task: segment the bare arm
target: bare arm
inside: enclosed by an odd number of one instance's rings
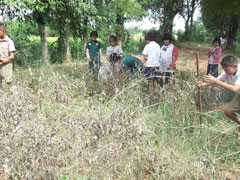
[[[89,49],[87,47],[86,51],[86,55],[88,59],[89,62],[91,62],[90,53],[89,54]]]
[[[102,49],[99,50],[100,59],[100,63],[102,63],[103,60]]]
[[[206,79],[206,83],[212,83],[218,85],[223,88],[228,90],[232,92],[238,92],[240,89],[240,85],[234,84],[236,85],[231,85],[224,82],[210,75],[209,75],[204,79]]]
[[[149,56],[145,55],[144,56],[145,63],[147,61],[147,57]]]

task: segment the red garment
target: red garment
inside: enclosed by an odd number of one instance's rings
[[[172,60],[172,64],[171,62],[170,67],[172,67],[173,70],[176,70],[176,62],[178,58],[178,49],[175,45],[173,49]]]

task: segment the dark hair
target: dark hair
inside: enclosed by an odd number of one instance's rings
[[[6,33],[6,26],[5,25],[1,23],[0,25],[0,29],[3,29]]]
[[[97,31],[93,31],[90,33],[90,37],[94,37],[92,36],[98,37],[98,35]]]
[[[213,44],[216,42],[220,43],[219,44],[219,46],[221,46],[221,42],[220,38],[216,37],[218,38],[216,38],[213,40]]]
[[[145,36],[145,41],[149,40],[150,41],[154,41],[155,39],[155,37],[153,32],[148,32]]]
[[[238,60],[233,56],[226,56],[222,59],[221,64],[221,66],[224,67],[233,67],[234,65],[238,65]]]
[[[173,42],[173,39],[171,34],[169,33],[165,33],[162,38],[162,41],[166,40],[170,40],[168,41]]]
[[[113,40],[113,41],[117,42],[117,37],[115,35],[111,35],[109,39],[109,41]]]

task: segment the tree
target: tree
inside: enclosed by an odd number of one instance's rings
[[[222,35],[224,31],[226,31],[227,41],[227,47],[225,48],[231,48],[235,47],[236,43],[237,33],[239,28],[240,18],[240,10],[239,12],[240,5],[240,1],[238,0],[227,0],[229,1],[221,0],[202,0],[201,4],[202,14],[202,19],[205,26],[211,31],[217,30],[219,33],[219,35]]]
[[[180,12],[180,14],[183,18],[185,21],[185,27],[184,38],[188,41],[192,33],[193,23],[193,16],[195,11],[199,4],[199,0],[184,0],[183,9],[182,7],[182,12]]]
[[[42,48],[42,60],[43,64],[48,64],[48,50],[46,36],[45,23],[46,23],[45,19],[47,15],[47,10],[50,4],[47,0],[37,0],[33,1],[29,0],[21,0],[23,1],[17,0],[8,0],[6,1],[0,1],[1,3],[0,9],[2,10],[2,14],[4,23],[5,25],[7,17],[8,15],[8,18],[13,20],[17,19],[21,21],[32,19],[33,19],[38,23],[39,27],[39,33],[41,38]]]
[[[38,24],[39,29],[39,33],[41,41],[42,60],[43,64],[48,65],[49,65],[48,54],[48,48],[47,37],[46,26],[45,28],[46,23],[46,19],[49,19],[48,13],[50,10],[50,6],[51,4],[46,0],[41,0],[37,1],[33,1],[36,3],[30,5],[34,6],[32,7],[33,11],[32,13],[32,17]]]
[[[172,33],[173,23],[173,21],[176,15],[181,12],[183,8],[183,4],[184,0],[151,0],[153,1],[149,1],[148,7],[151,11],[151,15],[153,19],[154,19],[160,23],[160,29],[162,33],[164,33],[168,32]]]
[[[146,12],[143,8],[141,3],[139,1],[135,0],[119,0],[115,1],[109,0],[95,0],[94,3],[95,6],[98,10],[96,16],[98,17],[97,20],[102,20],[100,21],[95,21],[94,23],[95,27],[100,28],[106,29],[107,32],[116,34],[118,37],[118,42],[121,47],[122,45],[122,41],[124,41],[124,33],[125,35],[124,23],[131,20],[139,20],[143,17],[142,16],[146,14]]]

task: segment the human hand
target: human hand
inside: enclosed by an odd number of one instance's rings
[[[88,58],[88,61],[89,63],[92,62],[91,58]]]
[[[201,81],[196,81],[196,87],[200,88],[201,87],[203,86],[203,82]]]
[[[217,79],[211,75],[207,75],[205,76],[204,77],[204,81],[208,83],[209,84],[215,84],[217,81]]]
[[[5,59],[1,58],[0,59],[0,64],[7,64],[9,61]]]

